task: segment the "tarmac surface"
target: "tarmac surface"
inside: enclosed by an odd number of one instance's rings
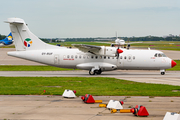
[[[137,96],[126,97],[124,96],[93,96],[95,100],[103,100],[103,103],[108,103],[110,99],[115,100],[124,100],[124,103],[123,108],[125,109],[129,109],[133,108],[137,105],[141,105],[145,106],[150,116],[146,117],[139,117],[135,116],[131,113],[111,113],[109,109],[103,108],[99,108],[99,103],[91,104],[86,104],[81,100],[80,96],[76,98],[72,99],[64,98],[61,96],[47,96],[41,95],[37,96],[25,95],[1,95],[0,98],[0,119],[13,120],[119,120],[117,119],[126,120],[162,120],[167,112],[176,112],[176,113],[180,112],[180,101],[179,97],[151,97],[143,96],[145,97]]]
[[[166,74],[161,76],[160,71],[142,71],[133,70],[135,71],[127,70],[119,70],[106,72],[102,72],[102,74],[100,75],[89,75],[88,71],[80,70],[76,70],[72,71],[0,71],[0,76],[16,77],[20,76],[21,77],[112,77],[114,78],[128,80],[138,82],[150,83],[165,84],[180,86],[180,71],[166,71]]]
[[[99,108],[99,103],[93,104],[87,104],[83,103],[79,95],[79,97],[72,99],[63,98],[62,96],[57,96],[35,95],[0,95],[0,119],[27,120],[60,120],[110,120],[108,119],[114,120],[118,119],[125,120],[162,120],[167,112],[180,112],[180,97],[160,97],[138,96],[132,96],[128,97],[124,96],[93,96],[95,100],[103,100],[103,103],[107,103],[111,100],[124,100],[124,109],[129,109],[134,107],[137,105],[141,105],[145,106],[150,115],[147,117],[137,117],[130,113],[110,113],[109,109],[103,108]],[[62,77],[112,77],[120,79],[124,79],[138,82],[153,83],[167,84],[180,86],[180,71],[167,71],[165,75],[160,75],[160,71],[132,71],[120,70],[108,72],[104,72],[100,75],[90,76],[87,71],[81,71],[77,70],[77,71],[19,71],[0,71],[0,76],[30,76],[34,77],[38,76],[55,77],[53,76]],[[14,51],[14,48],[0,48],[0,65],[44,65],[38,63],[20,59],[18,58],[7,56],[7,51]],[[167,56],[175,60],[180,59],[179,51],[163,51]]]

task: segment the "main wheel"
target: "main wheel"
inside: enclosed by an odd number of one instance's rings
[[[165,75],[165,72],[161,72],[161,75]]]
[[[97,70],[95,71],[97,75],[100,75],[102,72],[100,68],[99,70]]]
[[[89,75],[95,75],[95,71],[91,72],[93,71],[89,70]]]

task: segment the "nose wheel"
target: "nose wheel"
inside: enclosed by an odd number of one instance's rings
[[[161,75],[165,75],[165,72],[161,72]]]
[[[161,75],[165,75],[165,70],[160,70],[161,74]]]

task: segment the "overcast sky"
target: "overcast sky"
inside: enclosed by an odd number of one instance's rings
[[[129,37],[134,36],[146,36],[150,35],[155,36],[160,36],[172,34],[175,35],[180,35],[180,0],[1,0],[0,17],[0,34],[4,35],[8,35],[10,31],[8,23],[4,23],[8,18],[15,17],[24,19],[28,25],[30,30],[36,35],[43,38],[72,37],[114,37],[117,30],[119,36],[125,36]]]

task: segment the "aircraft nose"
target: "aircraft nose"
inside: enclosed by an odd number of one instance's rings
[[[171,64],[172,69],[175,65],[176,67],[176,62],[172,60],[171,63]]]

